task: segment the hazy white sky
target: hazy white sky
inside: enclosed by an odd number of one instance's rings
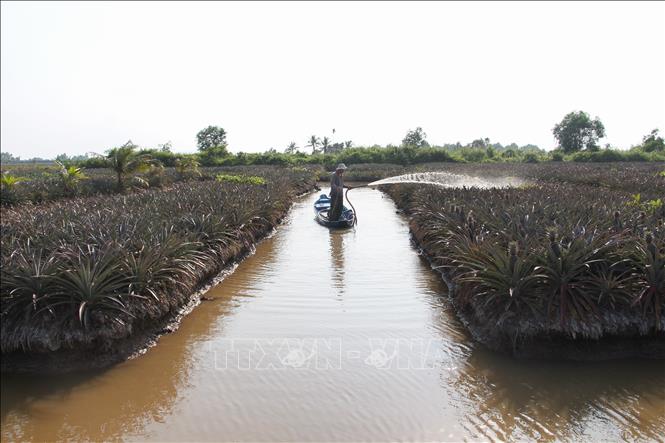
[[[194,152],[198,130],[211,124],[226,128],[231,151],[260,151],[273,147],[282,151],[292,140],[302,147],[310,135],[329,136],[336,127],[335,141],[353,140],[356,145],[399,143],[408,129],[423,126],[431,143],[466,142],[485,136],[493,141],[554,147],[551,129],[568,111],[581,109],[601,118],[607,129],[606,143],[629,148],[655,127],[665,130],[665,3],[568,2],[558,3],[399,3],[395,2],[339,3],[158,3],[40,3],[2,2],[1,11],[1,148],[23,158],[102,151],[131,139],[142,147],[172,141],[175,151]]]

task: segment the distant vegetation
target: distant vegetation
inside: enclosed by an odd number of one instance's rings
[[[309,140],[315,154],[300,152],[294,142],[288,148],[292,153],[281,153],[274,150],[262,153],[248,153],[228,154],[225,142],[226,132],[221,128],[211,126],[198,133],[200,152],[196,154],[177,154],[172,152],[169,142],[157,149],[141,149],[130,141],[119,147],[110,149],[103,155],[95,155],[84,160],[74,161],[61,154],[56,162],[36,163],[3,163],[0,196],[2,205],[10,205],[24,201],[41,202],[67,197],[103,194],[169,186],[177,182],[192,180],[214,180],[220,172],[219,168],[227,168],[262,165],[267,166],[304,167],[317,174],[330,169],[341,162],[351,166],[347,173],[348,180],[371,181],[412,171],[422,170],[446,163],[449,170],[455,164],[503,164],[507,165],[526,164],[548,164],[566,161],[584,163],[593,163],[665,161],[665,147],[662,138],[656,129],[644,137],[641,144],[627,151],[622,151],[608,148],[598,149],[594,141],[586,140],[579,151],[567,153],[562,149],[546,152],[533,145],[520,146],[512,144],[506,146],[492,142],[487,138],[479,138],[465,145],[459,143],[440,146],[427,146],[426,135],[421,128],[410,131],[405,138],[410,144],[394,146],[353,147],[351,141],[338,144],[321,141],[314,135]]]
[[[263,165],[304,166],[312,171],[322,169],[330,170],[340,162],[353,166],[346,175],[352,180],[374,180],[432,163],[465,164],[488,163],[523,164],[551,162],[634,162],[665,161],[665,144],[657,129],[644,136],[640,144],[628,150],[620,150],[609,147],[600,148],[597,141],[604,136],[605,127],[598,118],[592,119],[583,111],[568,113],[552,130],[560,145],[555,150],[546,151],[534,145],[525,145],[493,143],[486,137],[480,137],[466,144],[456,143],[433,147],[427,140],[427,135],[421,127],[409,130],[399,145],[354,147],[352,141],[334,142],[335,129],[329,136],[319,137],[312,134],[307,140],[304,152],[292,141],[283,153],[272,148],[264,153],[229,153],[224,128],[217,126],[209,126],[196,133],[198,152],[191,154],[174,153],[170,141],[153,149],[141,148],[130,140],[122,146],[111,148],[106,153],[72,157],[61,153],[53,163],[39,159],[16,163],[17,158],[6,152],[2,153],[1,203],[5,205],[26,201],[38,202],[67,197],[110,193],[167,186],[180,181],[215,179],[219,171],[210,168]],[[109,181],[109,170],[115,177],[115,182]]]
[[[410,146],[420,148],[424,148],[429,147],[429,143],[426,140],[427,135],[426,134],[421,127],[418,127],[414,130],[409,130],[406,135],[402,141],[402,146]]]
[[[294,141],[288,144],[282,153],[273,148],[261,153],[229,152],[224,128],[217,126],[209,126],[196,133],[198,153],[186,154],[172,152],[170,141],[156,148],[141,148],[129,141],[123,146],[110,149],[106,155],[92,155],[69,157],[63,153],[55,159],[68,166],[73,165],[89,169],[111,167],[115,153],[121,152],[128,146],[132,146],[132,155],[154,164],[158,162],[165,167],[175,167],[178,162],[195,162],[201,166],[278,165],[320,165],[329,168],[338,163],[355,164],[365,163],[409,165],[432,162],[462,162],[473,163],[512,162],[533,163],[555,161],[589,162],[646,161],[665,161],[665,145],[656,128],[644,137],[641,143],[626,150],[615,149],[607,145],[601,149],[599,141],[605,134],[605,127],[598,117],[594,119],[581,110],[567,114],[551,131],[560,145],[556,149],[548,151],[534,145],[500,144],[482,136],[465,144],[459,143],[433,145],[427,141],[427,134],[420,126],[407,132],[400,145],[354,147],[351,140],[333,142],[335,129],[330,136],[311,135],[307,139],[302,151]],[[7,165],[21,160],[6,152],[2,152],[2,165]],[[48,162],[43,159],[33,159],[26,162],[39,163]],[[123,180],[119,177],[118,186],[123,185]]]
[[[605,128],[601,121],[597,118],[592,120],[587,113],[580,111],[578,112],[572,112],[566,115],[561,122],[554,126],[553,133],[559,144],[559,148],[565,153],[574,153],[582,150],[595,151],[599,149],[597,143],[599,139],[605,136]]]

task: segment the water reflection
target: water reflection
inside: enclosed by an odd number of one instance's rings
[[[23,441],[82,440],[119,439],[140,431],[145,420],[161,421],[171,413],[179,391],[187,379],[189,372],[186,357],[190,354],[183,347],[178,357],[156,362],[149,356],[138,366],[133,360],[110,371],[70,376],[39,377],[2,376],[3,441]],[[64,411],[59,408],[62,404],[68,405]]]
[[[466,412],[462,422],[468,435],[483,439],[516,440],[614,440],[620,437],[624,439],[658,439],[665,428],[665,363],[658,361],[562,362],[516,360],[487,350],[476,345],[464,361],[457,376],[444,382],[448,389],[460,396]]]
[[[338,295],[343,295],[345,291],[345,284],[344,280],[345,276],[344,255],[344,235],[348,234],[346,231],[329,229],[331,268],[331,275],[333,287],[338,290]]]

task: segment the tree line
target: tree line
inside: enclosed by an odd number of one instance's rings
[[[572,160],[577,161],[632,161],[665,160],[665,144],[657,128],[644,136],[641,143],[627,151],[612,149],[608,144],[602,150],[598,141],[605,136],[605,127],[598,117],[592,119],[587,112],[573,111],[564,116],[562,120],[553,127],[552,132],[557,142],[557,149],[548,152],[535,145],[518,146],[515,142],[505,146],[500,143],[492,143],[489,138],[478,138],[465,145],[460,143],[432,146],[427,140],[427,133],[420,127],[408,131],[399,145],[355,147],[352,141],[333,142],[331,137],[311,135],[307,140],[303,151],[295,142],[291,142],[282,153],[273,148],[261,153],[229,153],[226,139],[227,131],[220,126],[209,126],[196,133],[198,153],[192,154],[173,153],[170,141],[153,149],[141,149],[130,141],[121,147],[109,149],[105,155],[92,155],[69,157],[63,153],[56,158],[60,163],[90,168],[110,167],[116,153],[129,147],[138,156],[158,162],[164,166],[175,167],[177,162],[207,166],[246,165],[257,164],[332,164],[339,161],[350,163],[385,163],[406,164],[443,161],[481,162],[486,161],[520,161],[527,162]],[[2,151],[2,163],[9,163],[21,160],[8,153]],[[42,158],[31,161],[44,161]]]

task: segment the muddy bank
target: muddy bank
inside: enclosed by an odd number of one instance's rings
[[[104,368],[141,355],[157,343],[161,335],[177,330],[182,318],[191,312],[202,301],[201,296],[211,287],[217,284],[234,271],[238,263],[254,252],[256,244],[273,234],[275,229],[285,218],[296,199],[320,188],[312,182],[294,185],[295,196],[289,205],[280,210],[274,219],[241,227],[238,232],[238,242],[226,250],[221,260],[209,262],[209,266],[201,271],[201,278],[190,292],[176,294],[168,294],[174,301],[169,310],[160,316],[150,315],[133,322],[127,330],[112,330],[108,333],[96,334],[94,338],[75,348],[65,348],[54,339],[53,349],[40,348],[18,351],[4,352],[0,361],[0,370],[4,373],[49,374],[57,374],[95,370]],[[52,331],[46,329],[29,332],[35,336],[47,335]],[[77,334],[83,336],[87,333],[81,329]],[[40,341],[50,343],[46,336]],[[14,333],[20,334],[21,330]]]

